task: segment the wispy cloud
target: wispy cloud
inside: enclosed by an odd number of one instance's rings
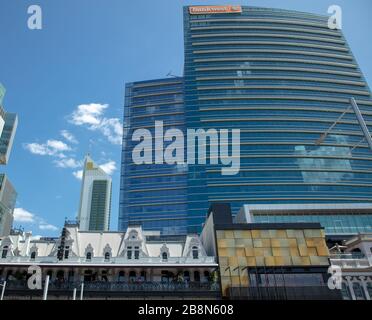
[[[62,141],[58,140],[47,140],[47,142],[43,143],[28,143],[24,144],[24,148],[33,154],[42,155],[55,156],[60,158],[64,158],[65,156],[63,152],[70,151],[71,149],[72,148]]]
[[[112,144],[116,144],[120,145],[122,142],[123,129],[119,119],[117,118],[108,118],[104,117],[104,111],[108,108],[108,104],[90,103],[92,104],[84,104],[77,106],[77,107],[70,116],[69,122],[75,125],[80,126],[84,126],[93,131],[100,131]]]
[[[57,231],[59,228],[51,224],[47,223],[44,219],[33,213],[32,213],[25,209],[21,208],[15,208],[14,211],[14,222],[19,223],[21,223],[33,225],[37,225],[38,229],[42,230]]]
[[[42,230],[57,231],[58,229],[59,228],[55,226],[50,224],[40,224],[39,227],[40,230]]]
[[[57,167],[64,168],[76,168],[81,167],[82,163],[81,161],[77,161],[76,159],[72,158],[64,158],[56,160],[53,161]]]
[[[35,215],[32,213],[22,208],[15,208],[14,211],[14,222],[30,223],[34,223],[35,221]]]
[[[108,175],[112,175],[113,173],[116,169],[116,162],[114,161],[109,161],[109,162],[99,165],[101,169],[107,173]]]
[[[61,130],[60,132],[61,136],[67,140],[69,142],[75,144],[79,143],[78,142],[74,135],[68,131],[66,130]]]

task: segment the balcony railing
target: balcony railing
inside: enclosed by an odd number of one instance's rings
[[[147,281],[130,283],[132,282],[120,282],[98,281],[94,281],[90,282],[84,282],[84,291],[87,292],[162,292],[192,292],[196,291],[205,292],[219,292],[219,284],[215,282],[161,282]],[[52,281],[49,285],[49,291],[73,291],[75,288],[79,290],[81,286],[81,282],[68,282]],[[28,288],[27,281],[23,280],[11,280],[7,282],[6,290],[29,291],[33,291]]]
[[[366,258],[364,254],[362,253],[338,253],[334,254],[331,254],[331,258],[336,259],[362,259]]]
[[[13,257],[0,258],[0,264],[8,263],[13,264],[57,264],[57,263],[62,265],[65,264],[105,264],[109,265],[113,264],[128,265],[135,265],[139,264],[143,265],[164,264],[164,265],[171,264],[185,264],[198,265],[203,264],[212,265],[216,264],[215,257],[199,257],[198,259],[194,259],[191,257],[171,257],[165,260],[160,257],[141,257],[138,259],[128,259],[125,257],[115,257],[108,259],[103,258],[105,257],[93,257],[90,259],[79,257],[70,257],[61,261],[56,258],[58,257],[35,257],[35,259],[31,259],[30,257],[26,257],[12,256]]]
[[[360,253],[340,253],[338,254],[332,254],[330,257],[331,264],[334,265],[338,266],[342,268],[366,268],[372,266],[372,264],[368,258],[364,255]]]

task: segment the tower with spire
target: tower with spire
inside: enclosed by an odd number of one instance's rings
[[[83,171],[79,210],[78,217],[80,230],[85,231],[105,231],[109,230],[111,204],[112,182],[111,177],[104,172],[92,159],[88,153],[85,158]]]

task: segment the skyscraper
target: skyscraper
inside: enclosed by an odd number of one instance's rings
[[[222,6],[217,10],[212,10],[207,7],[184,7],[185,52],[184,87],[185,122],[187,127],[241,129],[241,162],[240,171],[237,175],[221,176],[219,166],[188,165],[188,182],[198,178],[199,184],[188,184],[188,216],[201,220],[210,203],[220,201],[231,203],[233,212],[237,212],[242,204],[258,204],[372,202],[372,153],[365,142],[359,143],[364,135],[350,106],[350,97],[355,98],[367,124],[371,124],[372,106],[371,92],[341,31],[328,28],[328,16],[276,9],[239,6],[232,7]],[[322,143],[317,144],[317,140],[334,124],[336,119],[346,110],[346,114],[330,132]]]
[[[186,197],[188,231],[199,231],[210,204],[214,202],[229,202],[235,214],[243,204],[251,204],[372,203],[372,152],[364,140],[363,132],[350,105],[350,98],[354,97],[368,126],[372,124],[372,105],[371,92],[341,31],[328,28],[328,16],[286,10],[240,6],[191,6],[184,8],[184,35],[185,45],[183,89],[183,126],[188,129],[240,129],[240,171],[235,175],[221,175],[221,165],[211,165],[187,164],[186,188],[179,189],[169,197]],[[145,220],[152,208],[156,213],[161,207],[153,207],[153,203],[161,203],[157,193],[152,193],[152,202],[143,207],[140,199],[137,207],[136,220]],[[134,199],[128,197],[125,206],[121,206],[119,221],[130,221],[133,214],[127,208],[136,204]],[[152,112],[155,103],[145,94],[139,104],[146,107],[149,122],[156,120]],[[131,175],[130,158],[123,158],[126,171],[122,171],[122,189],[131,192],[131,186],[123,183]],[[156,188],[156,181],[148,180],[145,174],[143,182],[147,189]],[[134,114],[127,114],[127,123],[135,121]],[[326,139],[318,139],[326,132]],[[344,112],[343,116],[335,126],[336,121]],[[130,105],[126,102],[125,113]],[[127,144],[126,153],[131,152]]]
[[[13,143],[18,121],[17,115],[13,113],[7,113],[3,108],[3,100],[5,93],[5,89],[0,83],[0,164],[4,165],[8,163],[9,158]],[[0,174],[0,236],[6,236],[10,233],[13,221],[13,213],[17,194],[9,180],[5,174]]]
[[[0,236],[8,236],[10,233],[13,221],[13,215],[17,194],[14,188],[5,174],[0,174]]]
[[[4,126],[2,132],[0,136],[0,164],[7,164],[9,160],[10,154],[12,148],[15,135],[18,123],[18,118],[16,114],[14,113],[10,113],[6,112],[4,116],[4,121],[5,119]]]
[[[176,128],[184,130],[183,83],[183,78],[176,77],[165,79],[127,83],[126,88],[124,125],[124,135],[122,155],[119,226],[119,230],[126,230],[129,223],[141,223],[145,229],[160,230],[164,234],[187,233],[187,207],[186,200],[187,174],[185,166],[168,164],[151,164],[135,165],[132,161],[132,150],[136,143],[132,141],[133,132],[139,128],[147,128],[154,135],[154,127],[155,121],[163,121],[165,129]]]
[[[83,172],[79,211],[78,217],[80,230],[85,231],[105,231],[109,230],[111,203],[111,194],[112,182],[110,177],[97,165],[92,160],[88,154],[85,159]]]

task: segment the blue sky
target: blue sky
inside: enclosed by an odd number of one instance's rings
[[[19,125],[9,164],[0,168],[2,172],[7,173],[18,193],[15,225],[33,231],[33,235],[57,236],[66,216],[73,219],[77,214],[80,191],[80,180],[76,177],[81,169],[81,162],[87,152],[113,176],[113,187],[111,229],[117,229],[120,164],[120,124],[122,120],[124,97],[124,86],[126,82],[164,77],[170,71],[177,75],[182,75],[183,63],[183,39],[182,6],[192,4],[237,4],[279,8],[327,14],[327,8],[334,3],[343,8],[343,31],[368,82],[372,84],[372,46],[370,33],[372,29],[372,0],[311,0],[189,1],[167,0],[44,0],[40,1],[12,0],[0,0],[0,81],[7,89],[3,104],[7,111],[19,113]],[[35,4],[40,5],[43,11],[43,30],[29,30],[27,26],[27,7]]]

